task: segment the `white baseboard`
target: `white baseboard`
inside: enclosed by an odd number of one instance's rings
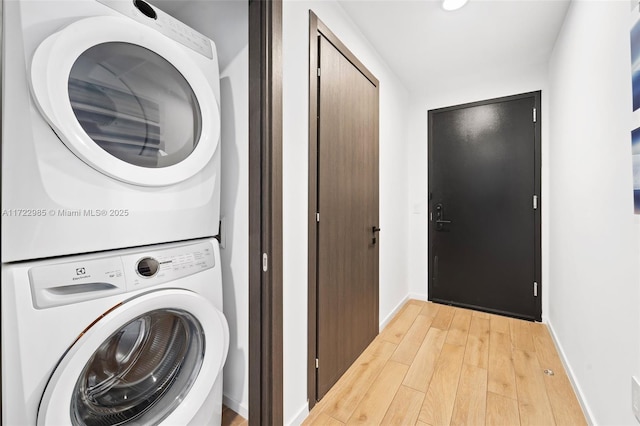
[[[286,423],[284,423],[288,426],[297,426],[301,425],[304,420],[308,417],[309,413],[308,407],[308,403],[302,407],[290,422]]]
[[[382,331],[389,323],[406,303],[409,300],[413,299],[423,301],[427,301],[427,297],[428,296],[414,293],[410,293],[402,299],[399,304],[397,304],[395,308],[383,319],[379,326],[379,331]]]
[[[399,304],[397,304],[395,308],[380,322],[379,327],[379,331],[382,331],[389,323],[393,318],[410,298],[408,294],[407,296],[401,300]]]
[[[223,404],[237,413],[246,419],[248,419],[249,414],[248,411],[248,407],[246,407],[240,403],[230,398],[226,395],[223,395]]]
[[[547,321],[546,323],[548,327],[558,353],[572,385],[576,393],[576,395],[584,413],[587,421],[589,425],[596,425],[592,411],[587,403],[582,390],[575,378],[574,373],[567,359],[566,355],[558,338],[551,322]]]
[[[409,293],[408,298],[411,299],[422,301],[428,301],[428,297],[427,294]]]

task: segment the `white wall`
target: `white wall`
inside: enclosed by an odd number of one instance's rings
[[[631,376],[640,374],[640,297],[639,222],[633,215],[631,153],[631,92],[629,32],[630,14],[629,1],[578,1],[572,3],[552,56],[549,69],[551,100],[550,154],[551,206],[549,220],[551,229],[550,302],[549,321],[593,423],[605,425],[636,425],[631,411]]]
[[[248,65],[248,45],[243,49],[221,73],[222,157],[221,198],[221,215],[223,219],[224,247],[221,251],[221,258],[223,269],[224,313],[228,321],[230,330],[230,347],[224,370],[224,404],[248,419],[248,233]]]
[[[221,250],[224,303],[224,313],[230,328],[230,347],[224,370],[224,403],[244,417],[248,418],[248,2],[243,0],[200,1],[196,0],[156,0],[159,7],[210,38],[216,43],[220,63],[221,111],[222,126],[221,131],[221,215],[224,219],[223,231],[226,244]]]
[[[542,166],[541,173],[542,187],[541,202],[542,224],[542,308],[544,322],[548,309],[549,258],[548,253],[549,227],[547,221],[549,209],[546,201],[549,190],[549,148],[548,121],[549,117],[547,72],[546,64],[538,64],[514,74],[503,75],[499,73],[481,75],[473,74],[463,80],[456,78],[439,80],[430,86],[426,95],[414,97],[410,108],[409,141],[409,178],[411,214],[410,222],[409,261],[410,294],[426,295],[428,280],[428,236],[427,232],[428,218],[427,205],[428,189],[427,126],[428,110],[471,102],[540,90],[542,91],[541,119],[542,131]]]
[[[299,423],[307,414],[307,239],[308,159],[308,57],[309,8],[313,10],[319,17],[347,46],[380,81],[380,226],[382,230],[380,237],[380,320],[384,321],[409,293],[407,273],[407,252],[408,216],[406,131],[407,92],[335,1],[302,1],[288,0],[283,3],[283,110],[283,185],[284,263],[283,267],[284,339],[284,424]]]

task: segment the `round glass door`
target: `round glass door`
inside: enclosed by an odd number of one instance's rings
[[[166,288],[137,295],[109,309],[89,325],[69,347],[59,360],[47,382],[38,407],[37,425],[187,425],[210,400],[212,391],[220,375],[227,354],[229,339],[228,327],[224,315],[213,306],[210,300],[190,290]],[[74,315],[74,307],[69,307],[65,315]]]
[[[200,108],[192,88],[176,68],[163,58],[150,50],[134,44],[119,42],[101,43],[90,48],[80,55],[71,68],[68,84],[69,97],[74,114],[87,135],[102,149],[115,157],[132,165],[151,168],[160,168],[174,165],[186,159],[194,150],[200,137],[202,122]]]
[[[220,135],[219,85],[217,59],[207,58],[160,34],[155,30],[126,17],[112,16],[95,16],[74,22],[47,37],[35,50],[31,63],[30,75],[33,100],[53,131],[44,137],[57,137],[80,159],[98,172],[128,184],[156,187],[176,184],[192,177],[209,165],[218,146]]]
[[[202,326],[192,315],[185,311],[173,309],[162,309],[146,313],[130,321],[114,333],[93,353],[76,382],[71,399],[71,420],[73,425],[91,425],[158,424],[177,407],[191,388],[201,368],[204,355],[205,345]]]

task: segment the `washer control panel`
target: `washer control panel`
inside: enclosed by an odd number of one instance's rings
[[[154,258],[150,257],[146,257],[139,260],[136,266],[136,271],[137,269],[138,274],[144,277],[151,277],[155,276],[159,269],[159,262]]]
[[[40,309],[70,304],[151,287],[170,282],[215,268],[214,246],[209,240],[200,242],[168,244],[143,248],[120,250],[119,254],[89,255],[75,256],[74,260],[52,265],[36,266],[29,269],[29,276],[34,307]]]
[[[209,242],[171,249],[146,252],[142,255],[133,255],[123,256],[123,263],[125,270],[125,276],[130,290],[161,284],[200,272],[215,267],[213,247]]]

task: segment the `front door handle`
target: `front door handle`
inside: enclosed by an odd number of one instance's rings
[[[436,222],[436,230],[439,231],[448,231],[448,229],[445,229],[445,225],[448,225],[452,223],[450,220],[445,220],[437,219]]]
[[[452,223],[450,220],[447,220],[443,219],[444,215],[444,208],[441,202],[435,205],[436,215],[436,230],[439,231],[445,231],[445,225],[448,225]]]

